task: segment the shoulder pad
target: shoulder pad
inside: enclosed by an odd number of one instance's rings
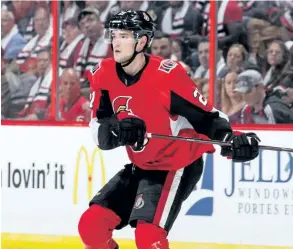
[[[170,59],[164,59],[166,60],[162,60],[158,69],[158,70],[162,71],[166,73],[170,73],[172,70],[178,66],[178,62],[175,61]]]

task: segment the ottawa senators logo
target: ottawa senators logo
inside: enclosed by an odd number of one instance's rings
[[[133,98],[130,96],[119,96],[113,100],[112,104],[114,112],[115,113],[117,114],[123,111],[128,112],[133,114],[133,113],[129,107],[129,101]]]
[[[112,105],[114,113],[117,114],[121,112],[128,112],[128,114],[132,115],[136,116],[135,115],[130,108],[129,104],[132,97],[130,96],[118,96],[112,101]],[[144,140],[143,147],[140,149],[136,148],[136,145],[129,147],[131,148],[133,152],[142,152],[147,144],[148,144],[149,140],[150,139],[146,138]]]

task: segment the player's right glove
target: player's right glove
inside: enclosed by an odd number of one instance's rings
[[[112,131],[112,133],[117,135],[116,136],[118,137],[119,145],[124,146],[135,146],[136,151],[137,150],[141,150],[143,148],[144,144],[145,135],[146,131],[146,127],[145,122],[141,119],[134,115],[130,115],[127,113],[123,113],[123,115],[117,115],[118,120],[118,125],[116,125]]]
[[[237,135],[236,135],[232,133],[226,135],[223,141],[225,142],[229,142],[231,143],[231,147],[226,146],[222,146],[221,155],[223,156],[227,156],[232,157],[232,159],[236,162],[244,162],[252,160],[258,156],[259,152],[259,148],[258,144],[260,140],[256,134],[251,132],[252,133],[244,133]]]
[[[119,129],[120,127],[119,136],[119,141],[121,145],[128,145],[135,146],[137,150],[141,150],[143,147],[145,137],[146,129],[145,122],[142,120],[138,118],[125,118],[120,121],[119,122]]]

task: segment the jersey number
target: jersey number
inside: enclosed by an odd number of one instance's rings
[[[93,104],[95,99],[95,92],[94,90],[91,94],[90,92],[90,105],[89,106],[91,110],[93,108]]]
[[[198,90],[199,89],[195,89],[194,93],[193,94],[194,98],[198,98],[199,102],[203,105],[206,106],[208,101],[206,101],[208,100],[204,98]]]

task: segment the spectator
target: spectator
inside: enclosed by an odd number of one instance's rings
[[[118,1],[114,4],[110,8],[108,16],[105,22],[108,23],[112,16],[117,14],[120,10],[125,9],[130,9],[147,11],[149,15],[153,18],[154,23],[157,25],[161,22],[162,10],[162,8],[158,7],[157,4],[151,3],[150,2],[152,1],[144,0],[142,1]],[[153,1],[156,2],[158,1]]]
[[[290,40],[293,40],[293,6],[292,2],[287,3],[290,4],[283,15],[281,16],[280,20],[281,26],[284,25],[284,26],[288,32],[288,33]]]
[[[226,75],[223,82],[221,86],[221,111],[225,113],[229,118],[230,122],[236,124],[243,123],[244,117],[246,113],[245,112],[247,108],[247,104],[244,103],[243,97],[240,93],[233,91],[235,90],[237,75],[238,75],[240,71],[234,70],[230,70]]]
[[[207,39],[203,39],[198,45],[197,53],[200,65],[196,70],[194,76],[194,78],[208,78],[208,74],[209,62],[209,42]]]
[[[288,6],[283,5],[277,8],[271,8],[268,14],[268,19],[270,23],[274,26],[280,27],[283,33],[285,40],[283,41],[286,41],[290,39],[293,39],[293,12],[292,3],[289,3]],[[277,1],[280,2],[282,1]]]
[[[172,55],[172,51],[171,42],[170,36],[167,34],[165,34],[160,31],[155,31],[154,37],[152,42],[151,45],[151,54],[156,55],[154,56],[159,56],[166,59],[170,59]],[[173,57],[172,59],[174,59]]]
[[[247,39],[245,30],[242,22],[243,16],[242,9],[238,5],[238,1],[230,0],[225,1],[217,1],[217,30],[218,44],[218,48],[223,51],[223,57],[225,58],[229,49],[232,44],[239,43],[246,47],[247,47],[246,41]],[[195,4],[196,9],[200,10],[204,18],[203,31],[201,35],[190,37],[190,42],[196,44],[202,37],[200,36],[209,36],[210,8],[210,0],[201,0],[199,1],[195,1],[194,6]]]
[[[203,19],[199,11],[193,9],[188,0],[182,1],[169,1],[169,6],[163,14],[162,20],[159,29],[163,32],[169,34],[173,38],[183,36],[185,32],[187,36],[192,35],[200,34],[202,29]]]
[[[148,5],[148,1],[144,1],[146,0],[142,1],[122,1],[120,2],[120,6],[122,10],[125,9],[131,9],[138,10],[147,11]]]
[[[274,95],[266,95],[263,79],[260,73],[254,70],[248,70],[238,75],[236,82],[236,87],[234,91],[241,93],[246,104],[248,104],[251,108],[252,119],[250,121],[246,121],[246,123],[268,123],[272,124],[281,123],[293,123],[293,112],[288,105],[284,103],[281,99]]]
[[[79,12],[79,8],[76,3],[75,1],[62,1],[63,6],[61,15],[59,20],[60,20],[59,26],[60,25],[62,28],[63,22],[64,22],[68,20],[73,18],[77,18]]]
[[[25,41],[24,39],[19,32],[17,25],[15,23],[15,19],[13,14],[11,11],[3,10],[1,12],[1,45],[4,50],[4,58],[6,61],[10,61],[16,58],[18,54],[23,48],[25,45]]]
[[[190,67],[182,61],[179,61],[179,62],[183,68],[186,72],[189,77],[192,78],[193,77],[193,73]]]
[[[193,75],[191,68],[182,61],[180,60],[181,58],[178,59],[173,53],[172,55],[172,42],[169,35],[167,34],[165,34],[159,31],[156,31],[151,45],[151,53],[156,56],[159,56],[165,59],[169,59],[176,60],[181,64],[189,76],[192,77],[192,73]]]
[[[253,69],[255,70],[259,68],[255,65],[249,63],[248,60],[248,54],[246,50],[243,45],[239,44],[233,44],[229,49],[226,60],[226,66],[219,72],[219,76],[220,78],[224,78],[224,77],[229,70],[236,70],[243,69],[241,70],[249,69]]]
[[[205,78],[193,78],[194,83],[198,86],[197,87],[203,96],[207,99],[209,98],[209,88],[210,84],[209,83],[209,79]],[[222,80],[220,79],[216,79],[216,82],[213,82],[214,86],[214,96],[211,97],[215,99],[214,100],[215,104],[214,105],[217,109],[221,109],[220,100],[220,95],[222,83]]]
[[[161,23],[163,15],[163,13],[165,10],[165,9],[169,7],[168,1],[149,1],[149,5],[147,11],[147,12],[151,17],[153,20],[155,24],[156,29],[159,30],[159,26]]]
[[[273,91],[277,90],[281,88],[293,88],[293,67],[289,51],[283,41],[275,40],[269,46],[267,52],[267,62],[264,68],[265,75],[264,79],[264,83],[268,91]]]
[[[1,119],[5,119],[8,115],[11,98],[10,93],[9,84],[6,78],[5,73],[5,68],[4,55],[4,51],[5,50],[1,49]]]
[[[206,7],[209,3],[209,1],[207,0],[190,0],[191,3],[193,8],[197,10],[203,14],[204,14],[204,11]]]
[[[247,27],[249,47],[250,57],[256,61],[261,68],[265,62],[264,59],[266,54],[266,50],[270,42],[277,39],[281,40],[286,41],[293,39],[293,21],[291,15],[284,8],[275,1],[267,2],[269,1],[253,1],[256,3],[252,4],[260,7],[250,9],[252,10],[251,15],[254,17],[246,17],[247,20],[245,22]],[[287,12],[289,16],[286,14]]]
[[[287,41],[285,44],[287,48],[288,49],[291,56],[291,63],[293,63],[293,41]]]
[[[288,88],[287,90],[287,94],[285,95],[288,95],[284,97],[286,103],[291,103],[289,104],[293,105],[293,90],[292,88]],[[293,41],[287,41],[286,44],[287,49],[289,50],[291,63],[293,66]]]
[[[35,83],[37,79],[37,77],[31,73],[26,73],[18,75],[12,72],[13,71],[7,71],[6,69],[5,76],[7,80],[8,80],[11,98],[11,101],[9,107],[9,116],[6,117],[9,118],[15,118],[17,117],[19,112],[23,109],[25,105],[29,94],[32,87]]]
[[[183,60],[185,57],[184,52],[185,54],[183,43],[182,45],[182,40],[180,38],[177,38],[173,39],[171,44],[172,46],[172,54],[171,58],[173,57],[175,60],[179,61],[183,61]]]
[[[209,96],[208,91],[209,93],[209,88],[208,79],[205,84],[202,85],[202,89],[201,92],[204,98],[207,99],[208,99]]]
[[[48,103],[50,94],[50,90],[52,82],[52,77],[51,56],[51,52],[48,48],[38,51],[37,58],[37,70],[38,76],[37,80],[31,89],[24,108],[19,114],[19,118],[27,120],[34,120],[43,119]]]
[[[36,34],[35,33],[34,26],[34,22],[33,18],[35,14],[36,6],[41,4],[39,3],[41,2],[33,1],[18,1],[14,0],[9,3],[8,4],[7,9],[13,12],[20,34],[24,37],[26,43],[30,41]]]
[[[191,52],[193,51],[190,51],[188,57],[187,55],[185,59],[184,57],[184,62],[191,67],[192,71],[195,72],[196,70],[200,65],[200,64],[197,51]]]
[[[247,60],[247,56],[248,56],[247,52],[244,47],[240,44],[235,44],[230,47],[230,48],[227,55],[227,65],[228,69],[235,70],[242,68],[244,68],[244,64]]]
[[[243,9],[243,14],[244,20],[248,20],[252,18],[267,20],[268,16],[268,13],[271,8],[275,8],[276,6],[276,1],[239,1],[239,2],[238,6]],[[248,17],[247,19],[245,18]]]
[[[34,27],[37,35],[30,40],[19,54],[16,61],[19,66],[20,67],[22,72],[25,72],[31,70],[31,66],[33,66],[33,68],[36,61],[37,52],[45,47],[46,47],[50,46],[52,37],[52,29],[49,11],[46,8],[40,7],[36,10],[34,18]]]
[[[103,33],[103,26],[100,21],[99,11],[95,9],[91,8],[86,8],[79,13],[78,19],[81,29],[86,37],[81,48],[80,52],[78,56],[77,64],[76,68],[75,68],[80,75],[81,79],[82,88],[89,89],[88,81],[86,80],[89,72],[104,58],[109,57],[112,53],[110,46],[104,42]]]
[[[115,5],[117,1],[115,0],[101,1],[97,1],[87,0],[86,2],[85,0],[86,7],[90,7],[95,8],[99,11],[100,15],[100,22],[103,24],[105,24],[106,20],[108,20],[110,13],[111,8]]]
[[[208,99],[209,84],[209,80],[208,79],[200,78],[194,78],[194,81],[197,87],[203,96],[204,97],[207,99]]]
[[[82,121],[89,122],[90,118],[89,100],[82,96],[80,90],[80,83],[78,75],[73,68],[67,68],[62,72],[60,90],[61,88],[61,97],[58,109],[59,117],[58,119],[68,121]],[[46,119],[50,119],[50,108],[47,109],[46,115]]]
[[[78,19],[72,18],[65,21],[62,26],[62,32],[63,40],[64,40],[60,48],[60,59],[59,66],[62,68],[75,67],[77,63],[78,55],[82,46],[85,37],[83,33],[81,31],[77,20]]]
[[[200,65],[196,70],[194,76],[194,78],[209,78],[209,62],[210,58],[209,47],[209,40],[206,38],[204,38],[199,42],[197,52],[200,64]],[[218,77],[220,73],[226,65],[223,57],[222,56],[222,52],[219,50],[217,53],[217,71],[216,73]]]
[[[62,30],[63,24],[64,22],[70,19],[77,18],[78,15],[80,10],[78,5],[77,5],[75,1],[62,1],[61,6],[61,11],[60,15],[59,20],[60,36],[62,34]]]

